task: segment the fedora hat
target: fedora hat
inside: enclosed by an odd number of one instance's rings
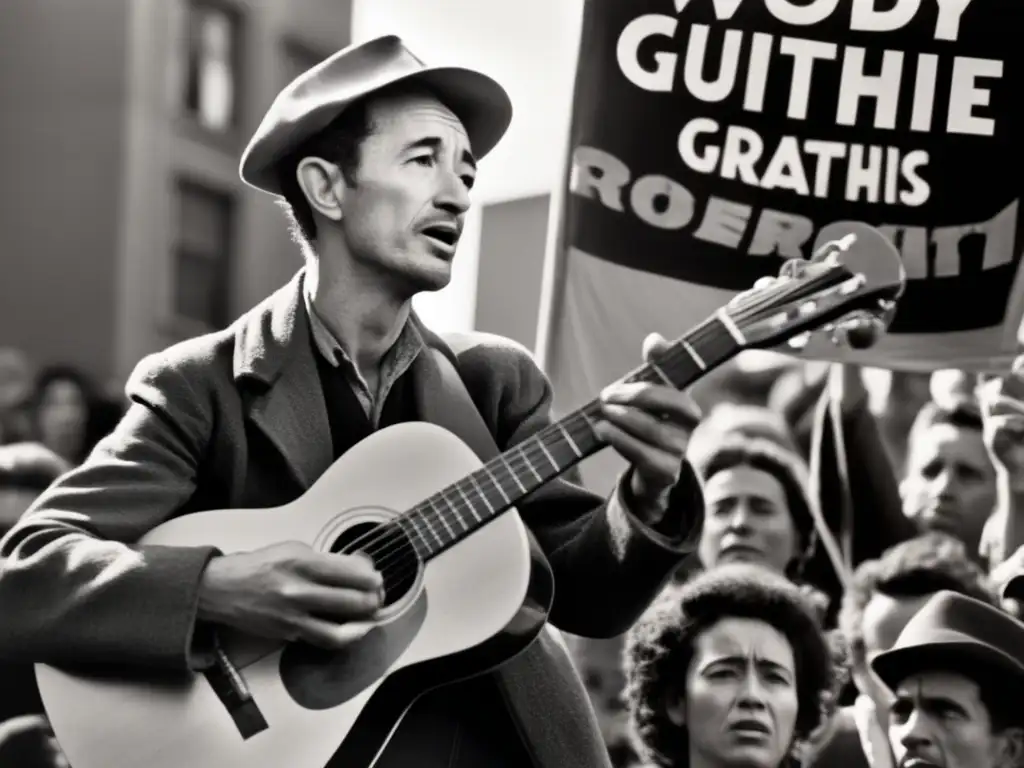
[[[345,48],[300,75],[279,93],[242,154],[239,171],[242,180],[251,186],[274,195],[281,195],[277,165],[304,142],[322,130],[355,101],[390,85],[402,82],[421,84],[436,94],[465,126],[475,157],[481,158],[491,151],[505,133],[511,121],[512,107],[507,93],[499,83],[481,72],[459,67],[430,67],[410,52],[399,36],[389,35]]]
[[[1024,624],[997,608],[975,599],[949,591],[941,591],[933,596],[914,616],[903,630],[893,648],[874,657],[871,662],[872,669],[890,689],[895,689],[903,679],[916,673],[930,671],[961,671],[969,677],[972,673],[984,675],[988,679],[1006,680],[1011,684],[1024,684]]]

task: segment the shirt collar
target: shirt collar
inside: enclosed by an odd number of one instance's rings
[[[318,314],[313,304],[309,289],[304,284],[303,297],[314,342],[320,355],[334,367],[344,366],[355,369],[355,365],[333,333]],[[425,343],[413,319],[413,313],[411,312],[395,344],[387,354],[396,353],[397,357],[410,359],[416,356]]]

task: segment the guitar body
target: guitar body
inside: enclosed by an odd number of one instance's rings
[[[322,768],[335,756],[334,766],[371,767],[411,703],[433,687],[491,670],[528,646],[542,629],[554,590],[546,561],[533,562],[527,531],[513,507],[424,564],[408,549],[393,548],[384,556],[405,559],[398,581],[385,579],[389,597],[373,630],[344,651],[334,654],[302,644],[281,645],[238,634],[221,634],[221,646],[249,690],[253,704],[242,708],[204,673],[157,677],[148,670],[88,671],[36,666],[39,689],[59,742],[73,768]],[[383,429],[346,452],[300,499],[279,508],[201,512],[174,519],[153,530],[141,543],[184,546],[213,545],[226,553],[251,550],[284,541],[302,541],[321,551],[335,551],[483,465],[459,438],[437,426],[412,422]]]

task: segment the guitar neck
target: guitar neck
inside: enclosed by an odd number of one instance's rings
[[[426,561],[458,542],[548,482],[605,446],[595,429],[596,422],[602,418],[599,400],[595,399],[486,463],[483,467],[425,500],[398,518],[410,536],[421,558]],[[720,312],[692,330],[652,361],[631,372],[619,381],[661,383],[681,390],[743,349],[744,339],[729,316]]]

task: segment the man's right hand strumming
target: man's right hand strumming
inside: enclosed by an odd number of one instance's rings
[[[363,636],[373,625],[369,622],[381,605],[383,579],[366,556],[321,553],[300,542],[285,542],[253,551],[215,557],[207,566],[200,585],[198,618],[203,621],[230,626],[251,635],[288,641],[300,640],[327,649],[339,649]]]

